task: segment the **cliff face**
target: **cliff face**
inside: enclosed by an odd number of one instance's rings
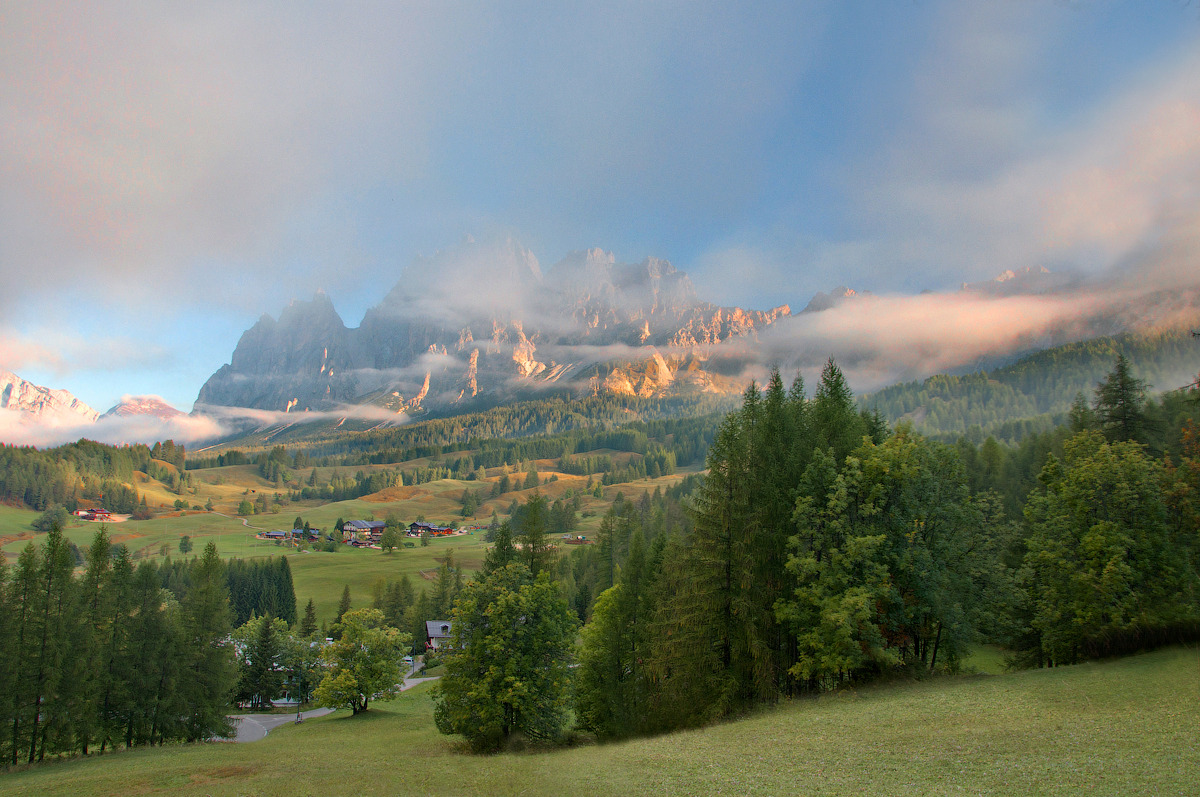
[[[544,273],[533,254],[509,241],[499,247],[467,247],[421,262],[366,314],[359,328],[347,328],[324,293],[307,302],[294,302],[275,320],[266,315],[242,336],[229,364],[218,370],[202,387],[196,403],[293,411],[369,402],[400,411],[440,406],[480,396],[498,401],[547,386],[568,387],[582,393],[602,391],[641,396],[661,395],[672,390],[737,390],[740,384],[707,376],[703,365],[713,349],[732,339],[750,337],[791,312],[786,306],[764,312],[722,307],[699,301],[689,277],[666,261],[650,257],[637,264],[618,264],[610,253],[595,249],[571,254]]]
[[[66,390],[55,390],[33,384],[8,371],[0,371],[0,409],[21,412],[32,420],[40,422],[92,423],[97,420],[99,413],[79,400]]]

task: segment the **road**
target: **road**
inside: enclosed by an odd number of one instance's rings
[[[295,714],[247,714],[230,716],[234,723],[235,736],[228,740],[241,743],[253,742],[263,739],[272,730],[283,725],[295,722]],[[418,678],[406,677],[401,687],[402,691],[428,681],[436,680],[440,676]],[[308,719],[327,715],[334,710],[327,708],[320,708],[302,712],[301,719]]]
[[[243,742],[251,742],[260,740],[266,736],[270,730],[282,725],[295,722],[295,714],[257,714],[235,715],[230,716],[234,723],[235,735],[230,741]],[[305,719],[323,716],[332,712],[328,707],[302,712],[301,717]]]

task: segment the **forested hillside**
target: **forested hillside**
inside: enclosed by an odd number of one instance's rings
[[[1038,352],[1007,366],[989,371],[959,375],[939,374],[925,380],[892,386],[862,397],[862,405],[879,411],[888,422],[908,420],[916,431],[950,442],[962,434],[978,444],[990,435],[1004,443],[1017,443],[1032,432],[1041,432],[1063,422],[1074,399],[1081,393],[1087,397],[1112,366],[1118,354],[1128,358],[1136,374],[1156,392],[1175,390],[1194,382],[1200,369],[1200,342],[1185,328],[1153,333],[1131,333],[1083,341]]]
[[[281,444],[303,451],[311,458],[355,464],[370,461],[403,461],[395,457],[402,451],[417,457],[466,447],[471,440],[507,440],[581,430],[594,432],[624,427],[634,422],[674,419],[723,413],[735,406],[737,399],[725,396],[705,395],[647,398],[603,394],[581,399],[561,393],[477,411],[463,406],[457,414],[412,421],[399,426],[377,423],[362,429],[363,422],[350,418],[327,422],[305,423],[301,414],[296,422],[276,425],[251,432],[204,451],[208,457],[233,449],[255,451]]]
[[[748,389],[742,409],[727,416],[709,453],[707,477],[695,495],[684,534],[638,523],[605,525],[598,550],[571,554],[580,565],[597,557],[612,586],[599,593],[588,612],[575,687],[578,722],[603,737],[619,737],[695,725],[788,695],[817,692],[899,671],[953,670],[969,646],[985,641],[1007,647],[1014,665],[1055,666],[1200,636],[1200,390],[1191,389],[1163,403],[1148,402],[1128,363],[1120,358],[1088,403],[1075,406],[1070,425],[1036,439],[1030,448],[1006,448],[991,440],[982,451],[966,440],[953,447],[920,436],[905,424],[890,432],[856,409],[837,367],[830,362],[811,400],[798,384],[787,393],[776,374],[763,391]],[[484,748],[500,745],[511,729],[498,726],[488,733],[448,720],[444,730],[462,733]],[[467,648],[487,635],[468,614],[458,613],[457,639]],[[449,719],[468,711],[452,682],[443,687]],[[1150,436],[1165,438],[1175,457],[1164,461],[1146,444]],[[1008,478],[1037,487],[1009,492],[1015,508],[998,491]],[[518,560],[537,573],[528,539]]]

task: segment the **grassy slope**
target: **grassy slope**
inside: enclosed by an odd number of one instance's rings
[[[455,794],[595,795],[792,794],[1196,794],[1200,789],[1200,651],[1178,648],[1111,662],[995,676],[962,677],[874,687],[813,700],[799,700],[737,722],[650,739],[541,753],[480,757],[463,754],[460,742],[435,732],[427,690],[419,688],[354,719],[344,712],[275,731],[264,741],[246,745],[207,745],[127,752],[105,758],[59,762],[0,776],[0,792],[11,795],[200,794],[222,795]]]
[[[332,621],[344,586],[350,584],[354,606],[369,605],[371,584],[380,578],[398,578],[407,572],[416,590],[432,584],[421,574],[432,575],[448,547],[454,549],[455,559],[469,570],[477,569],[485,553],[481,533],[435,541],[427,548],[403,549],[385,557],[379,550],[355,550],[345,545],[335,553],[314,552],[302,553],[254,537],[259,530],[290,529],[296,516],[303,516],[313,527],[330,530],[338,519],[382,519],[392,511],[406,524],[420,516],[437,523],[486,524],[495,509],[503,518],[513,500],[526,501],[534,490],[513,490],[491,499],[491,489],[501,476],[501,468],[489,469],[487,482],[447,479],[415,486],[392,488],[359,499],[325,504],[313,500],[284,506],[280,512],[237,518],[233,512],[248,489],[273,493],[275,487],[259,477],[255,466],[244,465],[193,471],[197,492],[185,497],[190,504],[202,504],[212,498],[217,512],[166,512],[155,519],[106,524],[113,541],[125,543],[138,556],[159,560],[164,543],[171,557],[179,558],[178,543],[183,534],[192,537],[194,556],[212,539],[223,557],[247,558],[289,553],[299,608],[313,598],[320,621]],[[631,499],[659,487],[666,489],[685,476],[681,474],[606,487],[603,498],[584,497],[578,534],[594,534],[603,515],[619,491]],[[40,513],[0,505],[0,550],[11,565],[30,540],[41,542],[28,524]],[[167,507],[178,497],[141,473],[136,475],[137,488],[153,507]],[[556,473],[558,480],[537,488],[552,502],[570,488],[583,490],[589,478]],[[83,550],[91,543],[99,525],[71,519],[64,535]],[[473,519],[460,517],[460,501],[464,488],[488,496]],[[553,460],[537,461],[543,482],[552,475]],[[596,455],[609,454],[622,465],[633,455],[601,450]],[[415,459],[400,466],[409,469],[428,461]],[[318,476],[325,480],[333,469],[321,468]],[[310,470],[300,469],[293,478],[306,478]],[[519,482],[525,474],[512,474],[511,478]]]

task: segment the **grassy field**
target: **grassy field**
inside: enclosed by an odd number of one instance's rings
[[[289,561],[292,570],[298,607],[301,611],[309,598],[314,600],[318,622],[333,620],[345,586],[350,585],[352,602],[355,607],[368,606],[371,601],[370,585],[378,579],[397,579],[407,573],[416,592],[433,588],[433,579],[448,550],[453,550],[454,561],[469,570],[477,570],[482,562],[486,547],[483,541],[483,533],[431,540],[428,547],[405,548],[384,556],[379,550],[344,547],[335,553],[318,552],[292,555]]]
[[[815,699],[796,700],[738,721],[699,730],[615,744],[483,757],[466,754],[460,741],[435,732],[427,689],[415,689],[356,718],[344,712],[277,730],[263,741],[247,745],[215,744],[127,752],[100,758],[56,762],[0,776],[0,792],[9,795],[322,795],[391,795],[407,793],[447,795],[661,795],[1018,794],[1195,795],[1200,789],[1200,651],[1177,648],[1109,662],[992,676],[969,676],[878,686]]]
[[[299,608],[313,598],[320,622],[333,620],[344,586],[350,586],[354,606],[366,606],[371,600],[370,587],[376,580],[408,574],[417,592],[430,581],[449,547],[454,549],[455,560],[471,571],[478,568],[486,552],[481,533],[434,540],[430,546],[401,549],[387,556],[376,550],[341,547],[336,553],[304,552],[254,538],[258,531],[290,529],[299,515],[316,528],[331,530],[338,519],[383,519],[392,512],[406,524],[420,517],[434,523],[487,524],[494,509],[503,518],[513,500],[525,502],[534,490],[512,490],[492,499],[493,484],[501,478],[501,468],[489,469],[487,481],[446,479],[415,486],[395,487],[357,499],[331,503],[309,501],[287,504],[278,511],[241,518],[233,515],[237,504],[251,491],[274,491],[274,487],[258,475],[256,466],[246,465],[192,471],[197,493],[184,496],[190,505],[214,501],[215,512],[166,510],[179,497],[142,473],[135,474],[136,488],[160,514],[151,520],[107,523],[112,540],[127,545],[138,559],[162,560],[164,553],[178,559],[180,537],[190,535],[195,555],[212,539],[224,558],[243,558],[289,554]],[[578,533],[594,535],[603,516],[619,492],[631,500],[660,486],[663,490],[681,481],[687,471],[670,476],[605,487],[601,498],[589,495],[583,499]],[[39,540],[29,525],[40,513],[0,505],[0,551],[11,565],[30,540]],[[563,496],[568,489],[582,491],[589,479],[553,471],[554,460],[536,462],[544,484],[537,488],[550,502]],[[71,519],[64,536],[83,550],[91,543],[99,524]],[[464,489],[487,495],[474,518],[461,518],[460,501]],[[600,450],[622,465],[633,455]],[[429,464],[425,459],[400,464],[402,470]],[[293,472],[293,481],[308,477],[309,469]],[[327,479],[334,468],[318,468],[318,477]],[[516,481],[524,474],[511,474]]]

